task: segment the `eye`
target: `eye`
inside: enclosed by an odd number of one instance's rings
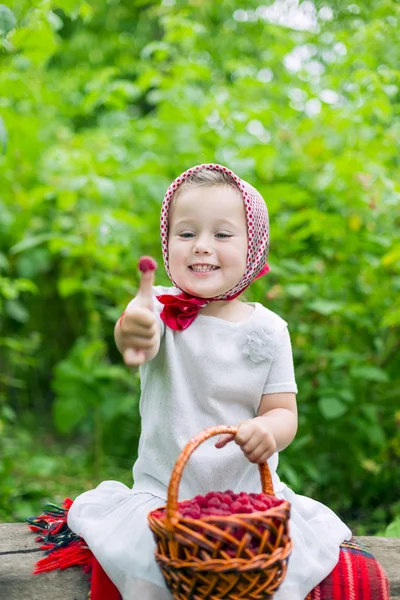
[[[195,234],[191,232],[183,232],[179,234],[179,238],[180,237],[184,239],[189,239],[193,237],[194,237]]]
[[[231,236],[233,235],[226,233],[220,232],[216,234],[216,237],[221,239],[225,239],[233,237]]]

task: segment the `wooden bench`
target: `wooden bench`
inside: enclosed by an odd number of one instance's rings
[[[35,542],[35,536],[24,523],[12,524],[0,524],[0,600],[66,600],[87,600],[88,586],[86,577],[79,567],[73,567],[63,571],[57,571],[36,576],[32,576],[33,567],[42,554]],[[378,559],[388,575],[391,585],[391,600],[400,600],[400,539],[394,538],[370,537],[355,538]]]

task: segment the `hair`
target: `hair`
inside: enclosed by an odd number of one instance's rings
[[[186,189],[190,187],[204,187],[227,186],[238,192],[241,196],[241,192],[237,184],[233,178],[225,172],[208,169],[202,169],[188,176],[179,187],[174,195],[174,200]]]

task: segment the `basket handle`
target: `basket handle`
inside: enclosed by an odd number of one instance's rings
[[[202,431],[191,439],[184,448],[178,458],[173,469],[168,489],[168,493],[166,509],[166,528],[170,530],[178,521],[177,513],[178,511],[178,490],[184,468],[190,456],[199,445],[211,437],[226,433],[236,435],[239,427],[225,425],[221,425],[208,428]],[[269,495],[274,495],[272,480],[269,468],[267,462],[258,464],[262,488],[262,492]]]

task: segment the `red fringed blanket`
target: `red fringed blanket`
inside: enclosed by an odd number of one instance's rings
[[[77,565],[81,566],[90,578],[90,600],[122,600],[117,589],[105,573],[83,539],[72,532],[67,526],[67,514],[72,503],[72,499],[66,499],[61,508],[53,504],[46,505],[44,512],[40,516],[26,519],[32,531],[38,534],[36,541],[40,543],[45,555],[37,564],[33,574],[37,574],[57,569],[64,569]],[[354,541],[350,541],[342,544],[338,563],[329,576],[316,587],[308,596],[306,600],[390,600],[388,580],[382,568],[375,558]]]

